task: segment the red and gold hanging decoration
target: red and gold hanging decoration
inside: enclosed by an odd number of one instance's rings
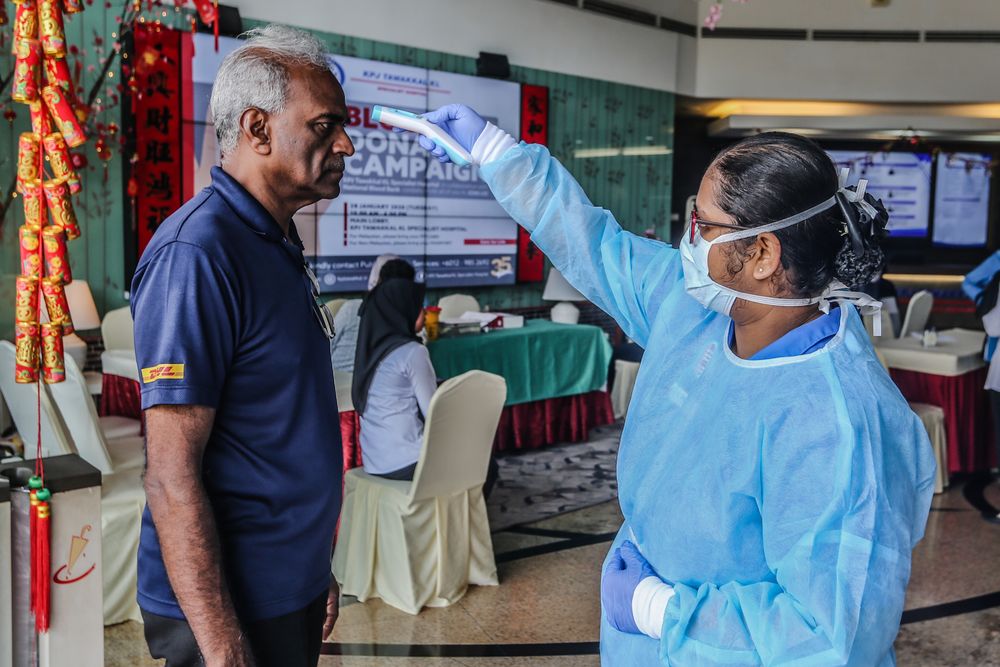
[[[65,378],[62,337],[72,326],[68,319],[64,287],[71,279],[67,240],[79,237],[80,230],[73,207],[72,195],[81,189],[70,149],[79,147],[87,141],[82,124],[87,116],[86,108],[76,99],[74,86],[66,60],[67,52],[63,15],[81,11],[84,5],[78,0],[22,0],[17,5],[13,27],[15,66],[11,95],[13,101],[29,106],[32,130],[19,136],[16,187],[22,198],[25,222],[20,231],[21,274],[16,281],[16,380],[21,383],[60,382]],[[41,322],[43,306],[48,316],[48,323]]]
[[[16,281],[15,314],[15,380],[19,383],[57,383],[65,380],[63,336],[72,331],[64,286],[72,280],[66,239],[81,235],[73,208],[71,193],[80,191],[80,181],[69,149],[81,146],[87,140],[82,125],[88,114],[76,98],[68,64],[63,14],[77,13],[84,8],[80,0],[17,0],[13,31],[14,70],[12,79],[11,100],[29,107],[32,131],[19,135],[16,189],[21,196],[25,222],[19,230],[21,272]],[[50,624],[50,493],[44,482],[44,466],[39,428],[35,475],[31,480],[31,606],[37,632],[47,632]],[[49,320],[42,323],[43,306]],[[39,418],[41,413],[41,389],[39,384]]]

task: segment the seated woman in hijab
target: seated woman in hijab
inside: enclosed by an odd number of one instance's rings
[[[360,416],[360,440],[364,469],[370,474],[396,480],[412,480],[422,446],[424,420],[437,385],[434,371],[427,348],[422,345],[417,333],[423,326],[423,306],[425,286],[410,279],[392,278],[378,284],[367,296],[362,304],[352,387],[352,397],[355,409]]]
[[[352,299],[345,302],[337,312],[334,319],[335,336],[331,343],[332,364],[335,370],[353,373],[358,332],[360,324],[359,311],[362,303],[362,299]],[[413,280],[415,276],[415,270],[411,264],[395,255],[385,254],[376,258],[369,276],[367,288],[369,292],[380,282],[392,278],[405,278]]]

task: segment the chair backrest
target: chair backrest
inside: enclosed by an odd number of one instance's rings
[[[921,290],[913,295],[910,300],[907,308],[900,334],[900,338],[905,338],[914,332],[921,332],[925,329],[931,313],[934,299],[932,293],[926,290]]]
[[[108,311],[101,323],[101,331],[105,349],[110,350],[121,349],[134,350],[134,341],[133,322],[129,306]]]
[[[353,378],[353,373],[333,369],[336,395],[339,412],[353,411],[354,409],[351,391]]]
[[[506,383],[502,377],[475,369],[449,380],[439,387],[432,398],[425,422],[423,445],[410,490],[410,502],[451,494],[481,485],[485,482],[492,446],[507,392]]]
[[[78,454],[86,461],[106,474],[114,472],[112,462],[94,402],[88,390],[85,377],[71,356],[65,355],[66,378],[64,382],[46,386],[52,395],[56,407],[76,447]]]
[[[327,301],[326,305],[333,315],[336,315],[340,309],[347,301],[347,299],[341,298],[334,298]]]
[[[478,302],[473,296],[465,294],[452,294],[443,297],[439,300],[438,305],[441,309],[440,318],[445,319],[459,318],[466,312],[480,312],[480,306]]]
[[[20,384],[15,381],[15,347],[10,341],[2,340],[0,344],[0,391],[9,409],[13,420],[23,441],[25,458],[35,458],[37,451],[38,425],[39,420],[38,409],[38,384]],[[53,456],[76,453],[73,441],[54,406],[46,385],[41,386],[41,429],[43,456]]]

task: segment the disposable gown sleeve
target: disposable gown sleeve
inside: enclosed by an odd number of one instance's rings
[[[674,581],[675,594],[666,608],[659,649],[663,663],[701,666],[786,665],[809,667],[849,665],[872,667],[885,664],[899,626],[910,569],[912,547],[922,534],[932,491],[930,477],[917,484],[906,478],[903,464],[882,483],[876,481],[882,464],[862,435],[865,429],[852,429],[840,412],[836,419],[780,419],[777,432],[766,435],[761,467],[761,527],[748,526],[748,530],[763,530],[765,555],[772,575],[764,580],[693,586]],[[906,436],[929,451],[924,435],[915,429]],[[893,497],[879,499],[878,486]],[[839,420],[847,426],[826,425]]]
[[[976,301],[979,295],[982,291],[989,283],[995,273],[1000,270],[1000,251],[993,254],[967,274],[962,284],[962,290],[971,300]]]
[[[575,179],[543,146],[522,144],[508,149],[503,156],[481,166],[481,175],[498,201],[514,220],[531,232],[531,238],[572,285],[591,301],[614,318],[630,338],[644,348],[657,311],[668,291],[681,277],[679,256],[676,250],[662,242],[637,236],[623,230],[610,212],[592,204]]]

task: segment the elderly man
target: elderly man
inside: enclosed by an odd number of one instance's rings
[[[163,222],[139,263],[132,286],[136,354],[142,378],[142,401],[147,427],[146,509],[140,538],[138,592],[150,653],[172,665],[316,665],[322,639],[329,635],[338,612],[338,590],[330,575],[330,554],[340,507],[342,458],[329,343],[332,319],[317,299],[319,287],[306,261],[291,215],[302,207],[339,194],[346,160],[355,150],[343,127],[347,115],[343,90],[330,72],[321,43],[305,33],[276,25],[249,31],[247,42],[223,60],[212,92],[211,107],[223,165],[212,169],[212,184]]]

